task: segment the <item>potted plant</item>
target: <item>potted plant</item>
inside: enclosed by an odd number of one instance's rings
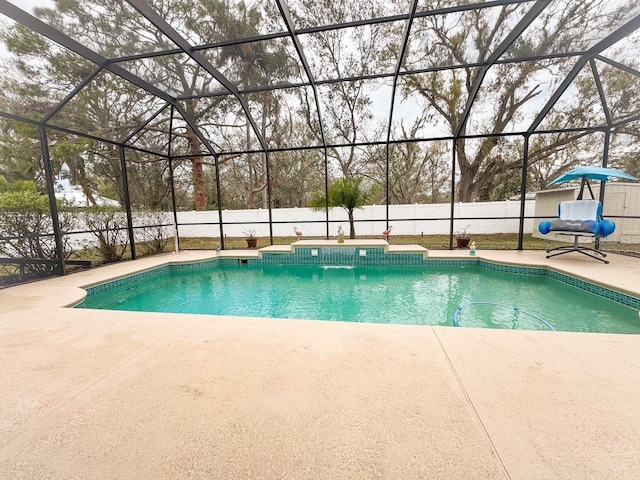
[[[468,233],[468,229],[471,225],[467,225],[467,226],[460,230],[456,232],[456,242],[458,248],[469,248],[469,244],[471,239],[470,233]]]
[[[246,238],[248,248],[256,248],[257,246],[256,230],[254,229],[248,229],[250,230],[244,231]]]

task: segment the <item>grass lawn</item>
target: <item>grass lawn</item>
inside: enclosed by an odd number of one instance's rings
[[[478,250],[484,249],[489,250],[515,250],[518,246],[518,234],[474,234],[472,238]],[[405,236],[399,235],[390,237],[390,244],[415,244],[423,246],[429,249],[440,250],[449,250],[449,235]],[[180,248],[186,250],[195,249],[215,249],[220,243],[218,238],[202,238],[180,238]],[[526,235],[523,240],[523,249],[528,250],[543,250],[566,244],[566,243],[551,241]],[[640,252],[640,244],[626,244],[601,242],[602,251],[631,252]],[[248,249],[244,237],[227,237],[225,241],[225,249]],[[290,244],[298,240],[292,236],[290,237],[274,237],[274,244]],[[258,248],[269,246],[269,237],[258,237]],[[305,236],[304,240],[323,239],[325,237],[311,237]],[[382,239],[382,235],[374,237],[357,237],[360,238],[371,238]],[[169,250],[173,249],[173,242],[170,242]]]

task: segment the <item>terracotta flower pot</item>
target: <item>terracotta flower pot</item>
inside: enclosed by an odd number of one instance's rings
[[[246,238],[248,248],[257,248],[257,238]]]
[[[460,237],[456,237],[456,241],[458,249],[459,248],[469,248],[470,238]]]

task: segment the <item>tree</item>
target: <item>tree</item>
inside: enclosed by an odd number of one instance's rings
[[[416,136],[425,131],[434,138],[456,133],[462,135],[454,147],[460,173],[457,198],[465,202],[513,192],[523,152],[506,151],[497,135],[474,142],[465,136],[526,130],[532,115],[575,62],[575,57],[506,63],[502,60],[542,54],[579,52],[623,23],[630,9],[601,0],[559,0],[550,4],[532,26],[526,30],[481,80],[481,67],[460,67],[464,64],[482,65],[534,2],[522,2],[414,18],[400,76],[398,95],[425,113],[422,127],[405,122],[406,136]],[[176,48],[173,44],[123,0],[54,0],[51,7],[34,9],[36,16],[175,97],[218,151],[254,150],[260,146],[239,102],[187,54],[171,54],[122,61],[122,56]],[[333,80],[395,71],[405,21],[376,22],[372,24],[305,33],[300,36],[318,87],[331,172],[344,179],[366,176],[386,192],[386,180],[379,149],[331,145],[384,140],[391,79]],[[288,38],[271,38],[197,50],[243,92],[259,131],[271,148],[318,145],[320,134],[309,87],[258,92],[259,87],[307,80]],[[8,62],[0,93],[0,109],[40,120],[97,66],[18,25],[2,29],[0,34],[13,58]],[[274,2],[155,0],[150,4],[194,46],[247,37],[283,30]],[[88,133],[120,141],[165,103],[103,70],[51,122],[71,128],[91,128]],[[122,175],[116,148],[51,131],[49,136],[54,173],[62,172],[62,164],[69,166],[69,180],[82,187],[91,202],[95,191],[117,192],[122,199]],[[410,143],[393,149],[388,202],[427,201],[451,194],[439,185],[444,167],[442,158],[423,151],[421,144]],[[363,19],[377,19],[407,11],[407,1],[336,2],[301,0],[290,3],[296,29]],[[278,182],[274,162],[267,180],[267,158],[263,153],[235,157],[224,155],[217,160],[221,169],[228,161],[235,176],[220,192],[224,200],[241,206],[266,207],[267,181]],[[185,122],[175,117],[172,135],[180,149],[171,151],[189,158],[191,183],[182,193],[191,196],[196,209],[208,208],[217,197],[211,157],[204,157],[202,141]],[[0,140],[14,144],[3,175],[13,180],[16,173],[33,180],[40,162],[38,130],[24,123]],[[594,119],[598,96],[584,95],[581,77],[570,88],[580,90],[567,109],[549,113],[548,127],[583,126]],[[167,154],[168,115],[158,116],[134,140],[147,150]],[[633,117],[633,96],[629,81],[612,81],[602,74],[612,111]],[[546,162],[541,171],[562,167],[546,161],[542,153],[552,154],[582,138],[578,132],[547,137],[540,155],[530,149],[529,166]],[[141,203],[150,205],[163,192],[158,184],[137,194]],[[280,188],[276,205],[295,204],[299,191]],[[480,87],[468,120],[460,124],[469,95]],[[138,161],[132,171],[144,178],[151,160]],[[301,104],[293,107],[280,93],[294,90]],[[440,173],[431,179],[430,193],[426,193],[425,174],[433,173],[432,164]],[[496,182],[504,180],[510,184],[505,190],[496,189]],[[629,60],[633,48],[615,58]],[[283,163],[283,173],[297,170]],[[318,170],[299,166],[301,172]],[[429,1],[420,10],[437,4]],[[299,133],[304,122],[306,134]],[[427,73],[408,73],[417,69]]]
[[[617,130],[612,137],[612,143],[614,146],[611,151],[611,155],[609,161],[609,166],[620,169],[633,176],[640,179],[640,127],[636,124],[628,124]]]
[[[407,75],[401,84],[405,96],[423,100],[425,107],[435,112],[452,134],[459,132],[462,137],[478,131],[495,134],[507,132],[526,118],[525,109],[548,88],[545,83],[559,84],[553,77],[560,74],[576,60],[550,59],[495,65],[483,81],[478,67],[435,72],[424,75]],[[426,17],[413,26],[408,54],[402,60],[406,69],[482,62],[490,56],[497,42],[505,38],[521,6],[512,4],[491,9],[471,11],[458,15]],[[605,4],[605,0],[590,0],[581,2],[561,2],[546,9],[537,20],[538,28],[530,28],[516,40],[508,52],[512,58],[553,51],[571,51],[582,47],[594,28],[604,32],[620,22],[625,13],[623,8],[619,8],[597,18],[598,28],[588,19]],[[491,191],[491,181],[498,169],[521,169],[521,158],[507,159],[495,153],[501,142],[497,136],[483,138],[475,147],[464,137],[456,142],[456,156],[460,171],[458,200],[468,202],[480,197],[483,192]],[[569,118],[578,126],[589,125],[591,114],[592,98],[576,95],[571,110],[550,118],[550,124],[564,124]],[[471,112],[475,117],[460,124],[467,100],[480,81],[484,82]],[[567,133],[556,137],[555,142],[546,146],[552,150],[561,148],[580,135]],[[530,164],[543,157],[530,157]]]
[[[350,226],[350,238],[355,240],[354,210],[364,206],[369,195],[368,191],[362,187],[363,178],[353,179],[342,178],[336,181],[329,186],[327,199],[323,191],[317,192],[309,205],[316,210],[322,210],[327,207],[341,207],[347,212]]]
[[[414,120],[408,129],[402,120],[398,126],[399,134],[396,139],[407,141],[403,143],[390,144],[389,159],[389,204],[437,203],[447,197],[451,174],[451,163],[450,142],[437,141],[429,142],[411,142],[416,136],[418,130],[426,125],[428,120],[427,116],[423,114]],[[365,175],[377,185],[379,192],[385,192],[381,197],[375,199],[375,203],[386,203],[386,149],[379,146],[366,147],[367,162]],[[379,131],[378,136],[386,135],[386,132]]]
[[[3,88],[6,93],[0,109],[39,118],[49,112],[66,94],[96,67],[92,64],[44,39],[20,24],[2,30],[2,39],[11,53],[15,54],[9,66]],[[57,0],[51,8],[35,8],[33,14],[108,58],[142,52],[171,49],[176,47],[122,0],[97,1]],[[185,98],[182,105],[204,132],[219,131],[232,124],[236,143],[241,146],[242,133],[251,129],[237,101],[231,95],[203,98],[204,94],[222,89],[217,81],[186,55],[157,56],[153,61],[132,61],[121,64],[128,70],[176,96]],[[55,119],[56,123],[73,128],[81,125],[95,135],[114,140],[123,138],[158,109],[163,102],[108,72],[102,72],[74,97]],[[276,10],[225,0],[198,2],[194,0],[178,0],[171,2],[156,2],[155,6],[170,24],[181,25],[181,31],[187,38],[205,43],[259,35],[265,24],[272,23]],[[285,51],[265,42],[255,42],[212,50],[206,53],[217,67],[234,82],[239,75],[246,87],[269,83],[269,75],[281,75],[281,70],[290,68]],[[119,158],[107,149],[98,146],[75,158],[62,158],[61,163],[69,161],[70,179],[80,184],[91,201],[90,190],[103,183],[103,179],[96,178],[98,169],[105,173],[114,190],[122,191]],[[208,204],[202,142],[191,128],[183,123],[173,131],[174,136],[185,140],[187,154],[191,154],[194,203],[197,210],[204,210]],[[166,152],[167,124],[152,122],[146,130],[164,129],[163,135],[152,139],[153,145],[143,145],[153,151]],[[266,178],[263,167],[254,182],[264,189]],[[92,162],[100,163],[100,168],[93,168]]]
[[[318,32],[307,37],[308,58],[317,79],[334,78],[347,78],[379,73],[393,68],[401,40],[402,26],[395,22]],[[376,119],[373,112],[373,97],[388,94],[388,82],[379,80],[355,80],[327,84],[320,89],[325,137],[328,144],[364,142],[380,138],[375,136]],[[297,3],[294,15],[297,25],[314,24],[332,24],[346,22],[356,18],[377,18],[396,13],[406,13],[406,3],[394,5],[387,1],[378,0],[363,2],[320,2],[313,0],[303,0]],[[335,175],[347,178],[355,178],[367,171],[366,156],[360,147],[352,145],[344,147],[329,147],[328,155],[335,166]],[[319,135],[319,127],[314,122],[311,126]]]

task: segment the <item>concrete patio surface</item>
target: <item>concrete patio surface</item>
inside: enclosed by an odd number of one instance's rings
[[[83,287],[173,261],[190,261],[213,257],[215,252],[182,252],[111,265],[0,291],[0,478],[15,479],[431,479],[637,479],[640,469],[640,335],[623,335],[476,329],[103,311],[64,308],[83,300]],[[611,255],[609,266],[576,254],[546,260],[543,252],[482,251],[477,254],[492,261],[547,266],[640,296],[640,259]],[[458,256],[465,252],[429,252],[430,258]]]

